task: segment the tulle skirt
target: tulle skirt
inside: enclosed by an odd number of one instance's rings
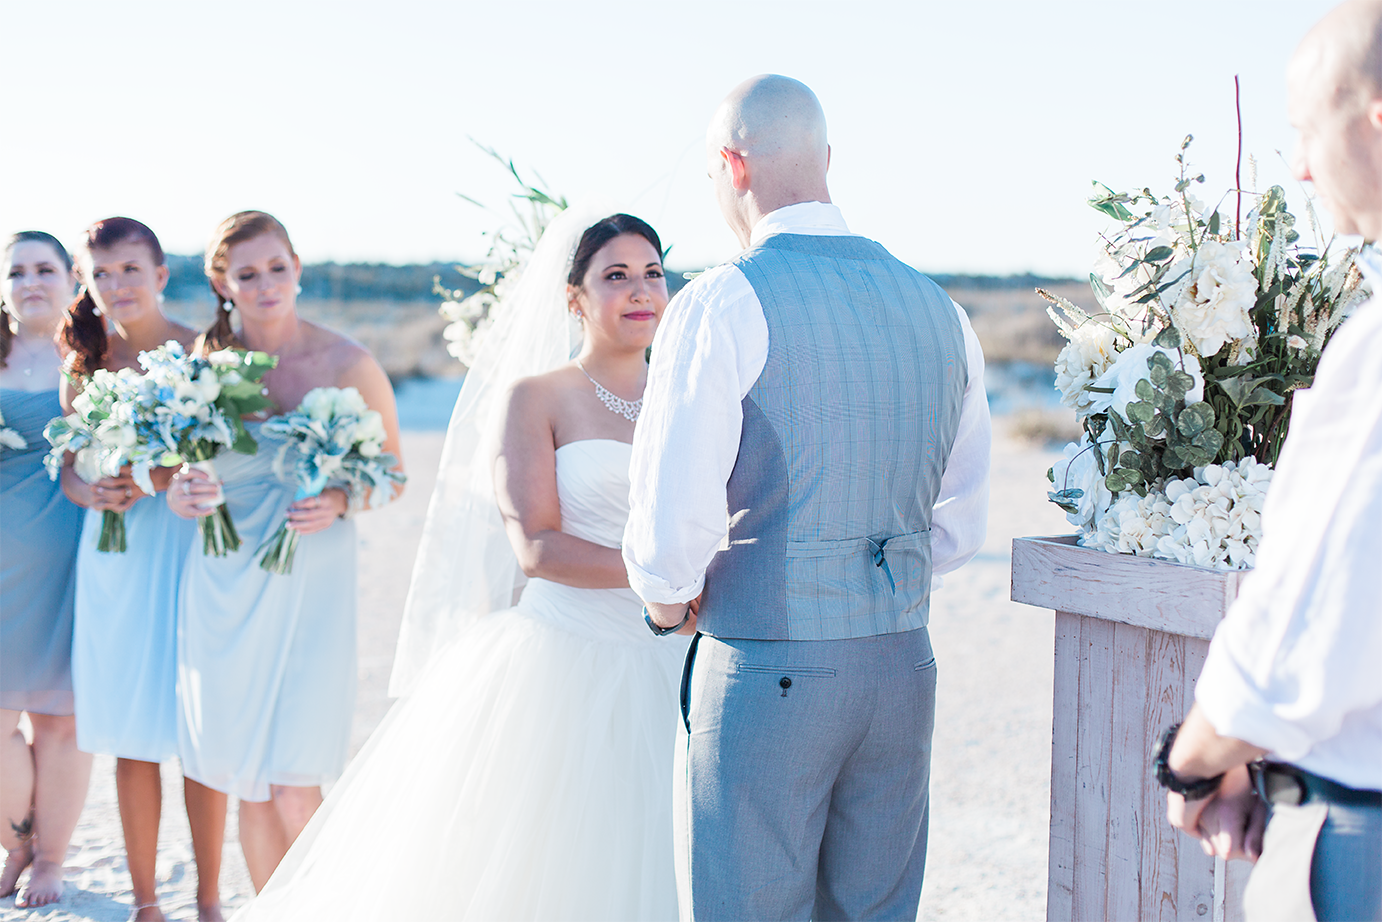
[[[433,660],[413,694],[397,703],[351,765],[264,890],[236,919],[429,920],[657,920],[677,918],[671,831],[672,764],[683,639],[577,633],[524,605],[480,620]],[[574,598],[583,591],[548,586]],[[567,609],[567,619],[578,624],[580,613]]]

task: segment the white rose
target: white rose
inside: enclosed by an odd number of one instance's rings
[[[320,387],[311,390],[303,397],[300,407],[314,422],[326,422],[331,418],[334,408],[336,388]]]
[[[212,366],[217,368],[236,367],[241,364],[241,355],[233,350],[226,349],[213,352],[208,355],[207,360]]]
[[[342,416],[354,416],[358,417],[365,413],[369,408],[357,389],[353,387],[347,387],[337,391],[334,398],[335,415]]]
[[[221,384],[216,373],[211,368],[204,368],[198,376],[195,383],[204,402],[209,403],[214,402],[218,397],[221,391]]]
[[[1206,357],[1214,355],[1229,341],[1248,340],[1255,343],[1255,330],[1249,313],[1257,299],[1257,283],[1246,244],[1241,242],[1222,243],[1210,240],[1202,244],[1186,267],[1184,260],[1169,271],[1172,276],[1188,268],[1184,282],[1165,293],[1164,303],[1169,303],[1173,321],[1199,354]]]
[[[1191,375],[1194,382],[1184,401],[1189,405],[1203,401],[1204,377],[1198,360],[1192,355],[1148,344],[1134,344],[1120,353],[1112,364],[1093,383],[1093,387],[1111,389],[1113,393],[1090,393],[1089,413],[1101,413],[1113,410],[1126,420],[1127,403],[1137,401],[1136,388],[1137,382],[1150,377],[1149,359],[1158,352],[1167,355],[1173,365]]]
[[[1071,330],[1069,341],[1059,354],[1055,364],[1056,377],[1055,386],[1062,396],[1060,402],[1081,412],[1091,403],[1091,395],[1085,389],[1112,364],[1116,355],[1116,346],[1119,338],[1113,329],[1098,322],[1089,321]]]

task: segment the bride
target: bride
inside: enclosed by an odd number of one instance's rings
[[[682,644],[665,644],[646,630],[618,549],[628,511],[630,445],[647,373],[645,354],[668,298],[657,233],[640,219],[618,213],[591,225],[569,210],[552,221],[485,341],[457,401],[409,595],[391,691],[402,695],[257,898],[235,918],[242,919],[675,919],[677,912],[672,851],[671,774]],[[570,360],[577,323],[580,351]]]

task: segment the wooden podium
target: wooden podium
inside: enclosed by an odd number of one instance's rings
[[[1077,547],[1074,536],[1017,538],[1013,541],[1011,599],[1055,611],[1054,694],[1047,920],[1199,920],[1217,922],[1242,919],[1242,891],[1251,865],[1207,857],[1197,842],[1173,829],[1166,820],[1165,794],[1152,775],[1153,757],[1161,731],[1187,713],[1212,634],[1238,591],[1244,572],[1226,572]]]

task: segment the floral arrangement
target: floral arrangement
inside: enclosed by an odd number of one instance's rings
[[[381,415],[368,407],[356,388],[319,387],[307,392],[296,411],[267,420],[260,431],[285,439],[274,464],[280,477],[286,476],[285,463],[290,448],[298,449],[294,470],[297,486],[294,501],[319,495],[332,481],[345,484],[353,498],[368,494],[370,506],[381,506],[393,497],[395,486],[404,483],[405,475],[392,469],[399,463],[395,457],[382,451],[386,436]],[[260,567],[280,575],[290,573],[299,537],[285,519],[276,530],[258,549]]]
[[[206,356],[187,354],[176,340],[137,356],[143,373],[128,368],[115,372],[99,369],[88,379],[73,403],[73,414],[51,421],[44,431],[53,448],[45,462],[55,480],[68,451],[76,454],[77,474],[89,482],[118,474],[126,465],[142,491],[153,496],[152,469],[186,463],[215,477],[213,459],[224,448],[251,455],[258,447],[240,418],[270,406],[260,382],[265,372],[276,364],[276,358],[265,353],[225,350]],[[199,520],[205,553],[220,556],[239,547],[241,542],[221,498],[214,514]],[[98,550],[124,552],[126,548],[123,513],[105,511]]]
[[[9,427],[5,426],[5,422],[3,412],[0,412],[0,448],[8,448],[14,450],[21,450],[27,447],[27,442],[19,432]]]
[[[439,313],[450,322],[443,332],[450,353],[467,366],[473,364],[478,346],[494,319],[492,310],[518,281],[520,267],[525,264],[550,221],[568,206],[565,198],[545,191],[522,177],[513,161],[477,143],[481,150],[503,165],[520,187],[520,192],[514,193],[510,208],[518,227],[506,226],[486,233],[490,238],[490,247],[484,262],[478,267],[456,267],[462,274],[479,282],[482,287],[472,294],[442,286],[439,277],[434,278],[434,292],[443,298]],[[481,208],[486,207],[468,196],[459,196]]]
[[[44,429],[44,435],[52,447],[44,461],[50,478],[57,481],[67,453],[74,453],[76,471],[81,480],[92,483],[105,477],[115,477],[130,463],[138,441],[133,415],[133,397],[137,392],[140,375],[132,369],[122,369],[117,372],[99,368],[86,382],[82,390],[73,400],[73,409],[70,414],[51,420]],[[127,550],[124,512],[104,509],[97,544],[97,551],[122,553]],[[154,493],[151,485],[145,491]]]
[[[145,492],[154,492],[148,475],[152,469],[181,463],[202,470],[215,481],[214,458],[226,449],[245,454],[256,454],[257,444],[243,424],[242,417],[272,406],[260,380],[278,361],[267,353],[227,349],[205,355],[187,354],[177,341],[172,341],[138,356],[145,373],[140,379],[133,413],[139,449],[135,454],[132,474]],[[198,520],[205,554],[220,557],[242,546],[221,492],[217,494],[215,512]]]
[[[1102,239],[1101,254],[1089,281],[1102,311],[1092,316],[1068,301],[1038,290],[1055,307],[1047,310],[1068,342],[1056,360],[1056,385],[1063,403],[1077,411],[1084,435],[1047,474],[1054,486],[1049,496],[1079,529],[1081,545],[1226,569],[1252,567],[1259,537],[1262,501],[1287,432],[1293,392],[1311,385],[1322,349],[1351,310],[1369,295],[1351,249],[1335,254],[1326,243],[1304,248],[1279,185],[1262,194],[1233,189],[1234,214],[1204,205],[1191,191],[1205,177],[1189,175],[1186,138],[1176,158],[1181,172],[1172,194],[1118,193],[1097,182],[1090,204],[1122,225]],[[1244,197],[1253,204],[1246,218],[1240,217]]]

